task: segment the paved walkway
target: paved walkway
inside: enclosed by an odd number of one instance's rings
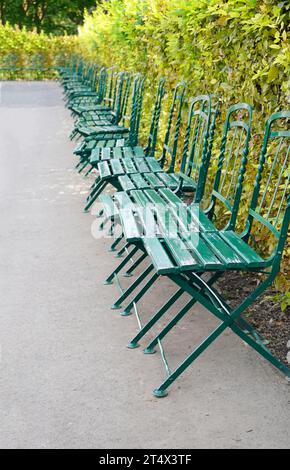
[[[0,447],[17,448],[200,448],[290,448],[289,409],[290,389],[283,377],[232,334],[225,334],[180,378],[166,399],[155,399],[150,392],[165,377],[160,355],[144,356],[141,350],[128,350],[125,345],[137,330],[135,317],[123,318],[109,308],[117,292],[116,287],[102,286],[102,280],[117,262],[106,250],[109,240],[95,240],[90,233],[93,217],[82,213],[84,194],[91,182],[82,178],[73,171],[72,145],[67,138],[72,122],[62,103],[60,88],[54,83],[15,83],[1,83],[0,96],[0,154],[1,158],[0,189],[1,193],[0,294],[1,301],[0,330],[1,359],[0,368]],[[169,361],[175,364],[216,322],[200,309],[184,319],[165,343]],[[171,287],[164,282],[142,305],[141,312],[145,317],[166,298]]]

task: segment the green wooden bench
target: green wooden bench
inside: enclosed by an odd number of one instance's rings
[[[145,157],[154,158],[155,152],[159,122],[163,97],[165,93],[165,79],[161,78],[158,83],[155,100],[153,108],[148,138],[144,148],[139,145],[137,140],[127,139],[126,140],[122,139],[118,141],[116,147],[105,147],[97,146],[91,153],[89,161],[90,161],[91,169],[98,169],[98,163],[114,159],[118,160],[116,164],[120,163],[120,159]],[[97,176],[95,182],[92,186],[92,190],[89,199],[98,191],[99,183],[103,184],[104,183],[99,176]],[[139,119],[136,125],[139,130],[141,113],[138,113]],[[135,132],[135,136],[137,136],[139,132]]]
[[[96,94],[96,79],[99,69],[96,65],[90,64],[85,64],[81,63],[78,67],[77,72],[77,76],[70,80],[65,83],[64,89],[65,101],[67,105],[79,96],[84,95],[88,96]]]
[[[72,116],[76,119],[83,115],[83,114],[101,110],[105,107],[109,110],[112,110],[114,107],[114,103],[115,91],[117,87],[118,81],[118,73],[116,67],[112,67],[106,68],[104,67],[99,70],[97,82],[98,90],[98,94],[100,93],[102,97],[102,102],[95,106],[95,102],[93,101],[93,97],[88,96],[84,95],[77,96],[70,102],[68,106],[72,112]]]
[[[227,227],[234,227],[240,199],[240,191],[237,186],[238,181],[242,178],[245,168],[250,134],[251,114],[251,108],[245,104],[240,104],[231,107],[228,111],[223,133],[217,171],[209,202],[206,208],[202,211],[196,201],[200,202],[196,193],[197,200],[189,206],[183,203],[181,199],[168,188],[143,190],[134,190],[129,193],[117,192],[115,198],[125,237],[127,250],[133,245],[133,254],[140,250],[140,254],[136,262],[137,267],[140,261],[147,258],[148,254],[144,247],[143,240],[145,231],[144,224],[144,210],[146,215],[152,204],[157,212],[162,227],[162,214],[166,213],[168,206],[178,220],[178,225],[180,229],[190,223],[193,230],[210,232],[215,230],[215,226],[212,222],[217,206],[216,201],[220,202],[231,215]],[[115,302],[112,308],[120,308],[122,304],[140,285],[153,269],[152,262],[138,277],[131,285]],[[146,283],[125,308],[121,315],[129,315],[132,309],[158,279],[160,275],[155,271]],[[131,259],[132,251],[125,258],[106,280],[105,283],[111,283],[122,269],[127,266]],[[138,345],[138,340],[148,331],[146,324],[131,343]],[[149,225],[151,233],[156,224],[152,223],[151,217]],[[135,267],[134,264],[130,268],[130,274]],[[159,228],[159,232],[154,233],[154,237],[161,233]],[[244,112],[244,119],[241,119],[241,112]]]
[[[94,128],[89,136],[85,138],[75,151],[76,154],[80,156],[79,171],[80,173],[90,162],[90,155],[93,149],[97,147],[115,147],[126,141],[129,144],[136,145],[138,141],[138,137],[143,98],[144,86],[144,79],[140,76],[136,76],[132,82],[132,85],[129,89],[131,92],[130,102],[128,106],[128,93],[124,94],[123,99],[118,100],[120,104],[118,104],[118,115],[119,125],[113,124],[108,122],[103,125],[99,125]],[[90,171],[93,167],[91,165]]]
[[[70,111],[73,118],[78,119],[84,112],[91,111],[99,110],[103,109],[106,104],[106,90],[107,82],[109,79],[109,70],[103,67],[101,68],[96,68],[95,73],[93,79],[92,87],[92,91],[88,91],[80,92],[76,93],[68,102],[67,106]],[[107,103],[107,110],[110,111],[109,103]]]
[[[132,77],[131,75],[119,72],[113,66],[110,70],[106,70],[104,74],[102,74],[103,81],[101,85],[103,96],[103,100],[101,104],[94,106],[94,103],[85,103],[84,105],[75,100],[74,99],[70,107],[71,110],[77,120],[84,125],[93,126],[96,120],[100,120],[100,116],[105,117],[112,122],[116,123],[122,111],[122,107],[128,99],[130,92],[130,87],[132,84]]]
[[[123,108],[123,104],[128,98],[130,92],[131,78],[129,75],[113,71],[111,75],[111,82],[114,82],[109,87],[113,86],[113,98],[103,97],[102,103],[96,104],[92,101],[90,105],[88,103],[84,106],[77,100],[84,99],[90,99],[95,100],[97,94],[95,91],[94,96],[87,96],[86,92],[78,94],[76,98],[71,101],[70,110],[75,119],[74,129],[71,133],[70,138],[72,141],[75,137],[79,138],[90,135],[89,128],[101,123],[110,125],[111,124],[118,124],[122,114]],[[82,133],[80,129],[86,127],[88,128],[87,132]],[[102,79],[107,79],[107,75],[105,76],[102,75]],[[82,112],[82,111],[85,107],[86,111]]]
[[[191,298],[174,317],[148,345],[143,352],[149,354],[153,352],[155,347],[183,317],[197,301],[221,321],[220,325],[200,344],[186,358],[153,393],[158,397],[166,396],[168,388],[211,343],[222,334],[225,329],[229,328],[281,371],[290,377],[290,370],[268,350],[263,339],[241,315],[266,289],[274,280],[279,272],[281,259],[289,225],[290,209],[289,186],[289,167],[290,135],[289,124],[290,112],[274,113],[267,122],[257,174],[245,228],[242,234],[236,234],[235,229],[237,213],[237,205],[242,189],[246,155],[243,156],[243,161],[235,187],[235,200],[227,226],[222,230],[204,229],[200,210],[190,219],[186,229],[180,230],[180,224],[171,236],[171,229],[180,221],[170,206],[160,214],[158,226],[160,233],[159,237],[143,236],[142,241],[154,267],[155,275],[168,277],[179,288],[167,302],[147,323],[130,343],[129,347],[135,348],[143,336],[183,293],[187,293]],[[238,307],[233,309],[214,287],[215,282],[224,272],[231,270],[252,273],[262,273],[265,277],[248,297],[242,298]],[[258,240],[252,248],[250,242],[255,239],[261,228],[265,229],[275,242],[271,253],[265,257],[260,254]],[[151,195],[155,208],[162,202],[156,199],[156,193]],[[224,203],[216,187],[213,192],[214,202],[217,197]],[[222,172],[217,172],[217,180],[222,181],[223,177]]]
[[[177,149],[181,119],[181,115],[186,84],[182,82],[177,85],[174,90],[171,107],[169,112],[167,128],[163,145],[163,149],[160,159],[155,159],[153,155],[145,159],[139,158],[145,156],[143,149],[139,147],[133,150],[129,147],[122,151],[118,148],[115,149],[113,154],[105,148],[100,155],[100,150],[96,150],[92,153],[91,162],[101,161],[98,165],[99,176],[89,196],[84,210],[88,211],[103,189],[110,183],[118,189],[121,189],[118,179],[121,176],[130,175],[141,178],[144,173],[151,175],[159,170],[160,172],[167,160],[167,155],[169,155],[172,161],[170,168],[174,167],[175,160]],[[154,153],[156,143],[158,126],[161,108],[161,103],[164,92],[164,84],[161,82],[158,87],[151,123],[151,127],[155,130],[150,130],[149,139],[151,139],[150,134],[154,131]],[[172,149],[169,145],[170,139],[174,139]],[[148,141],[148,147],[152,149],[152,141]]]

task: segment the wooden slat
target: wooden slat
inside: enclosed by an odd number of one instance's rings
[[[104,211],[107,217],[111,217],[117,214],[118,214],[118,210],[111,196],[105,194],[101,194],[98,199],[102,204],[103,206]]]
[[[162,169],[159,163],[155,158],[149,157],[147,159],[146,157],[146,162],[152,172],[156,173],[157,172],[161,172],[162,170]]]
[[[115,149],[114,147],[113,154],[113,158],[121,158],[123,157],[122,148],[120,147],[116,147]]]
[[[119,208],[122,208],[128,205],[131,206],[135,205],[134,204],[127,193],[124,191],[119,191],[114,194],[114,199],[118,205]]]
[[[164,183],[157,177],[155,173],[144,173],[144,177],[149,183],[153,188],[160,188],[164,187]]]
[[[106,147],[102,149],[102,160],[106,160],[110,159],[111,155],[111,151],[110,147]]]
[[[124,170],[120,159],[112,159],[111,158],[110,163],[111,168],[112,176],[119,176],[123,174],[124,174]]]
[[[101,153],[99,148],[95,148],[91,153],[90,158],[90,163],[94,164],[95,163],[96,163],[100,161],[100,153]]]
[[[146,195],[146,191],[135,190],[130,193],[131,200],[143,207],[144,205],[145,207],[148,202],[148,198]]]
[[[103,161],[98,164],[99,174],[100,172],[100,177],[103,179],[107,178],[111,176],[111,171],[109,165],[107,161]]]
[[[96,141],[95,139],[94,143],[95,142],[96,147],[101,148],[105,147],[105,146],[107,142],[104,140],[100,140]]]
[[[157,271],[157,273],[164,274],[175,271],[175,266],[171,261],[169,257],[162,246],[161,242],[156,238],[148,238],[144,237],[144,244],[148,254],[149,254],[154,265]]]
[[[169,189],[167,188],[163,188],[165,189],[160,189],[159,193],[160,193],[165,200],[170,203],[177,204],[184,204],[180,198]]]
[[[119,183],[121,186],[123,191],[129,191],[135,189],[135,186],[132,182],[128,175],[123,175],[118,178]]]
[[[90,151],[94,149],[96,145],[96,141],[97,140],[93,139],[88,142],[86,142],[86,150]]]
[[[204,231],[215,231],[216,229],[215,225],[211,222],[200,208],[198,204],[192,204],[188,206],[190,213],[193,219],[203,232]]]
[[[116,139],[114,138],[111,139],[106,142],[105,148],[106,147],[110,147],[110,149],[114,148],[116,144]]]
[[[242,263],[244,261],[232,249],[219,235],[218,232],[203,232],[203,238],[221,262],[226,267],[232,268]]]
[[[218,258],[217,258],[208,244],[206,244],[203,238],[203,236],[200,232],[198,233],[191,233],[189,237],[186,241],[188,247],[193,252],[195,257],[199,260],[199,266],[203,268],[209,269],[213,269],[221,267],[221,263]]]
[[[130,175],[130,176],[135,188],[137,189],[141,189],[146,188],[149,186],[147,182],[141,174],[137,173],[133,174]]]
[[[159,179],[163,182],[163,186],[164,185],[171,188],[175,188],[178,186],[178,182],[176,180],[173,176],[173,175],[163,172],[158,172],[157,175]]]
[[[144,151],[142,147],[141,146],[137,146],[133,148],[135,157],[137,158],[141,157],[139,158],[145,157]]]
[[[138,168],[138,172],[141,173],[146,173],[150,170],[147,164],[147,159],[136,158],[136,167]]]
[[[230,246],[244,261],[250,265],[254,264],[254,265],[258,264],[263,263],[264,260],[247,244],[235,233],[231,231],[220,231],[220,235]]]
[[[133,158],[134,156],[133,152],[131,147],[124,147],[123,151],[124,153],[124,157],[129,158]]]
[[[136,241],[140,239],[140,233],[136,219],[133,213],[133,209],[129,206],[125,206],[119,210],[120,219],[124,234],[125,238],[126,238],[127,242],[132,242]]]
[[[134,173],[138,172],[137,171],[136,167],[134,163],[134,159],[130,158],[124,158],[123,157],[122,162],[124,168],[124,172],[127,174]]]

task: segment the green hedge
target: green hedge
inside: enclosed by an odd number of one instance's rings
[[[75,53],[78,48],[78,41],[77,37],[71,36],[50,36],[43,33],[39,34],[8,25],[0,26],[0,79],[41,79],[52,78],[56,75],[52,68],[68,60]]]
[[[170,87],[182,78],[188,82],[188,96],[203,93],[219,93],[223,102],[223,119],[227,106],[239,101],[245,101],[253,105],[254,111],[252,146],[240,216],[240,228],[242,227],[256,171],[265,120],[272,112],[283,109],[289,109],[290,93],[289,87],[290,49],[288,26],[290,9],[289,2],[277,2],[273,0],[140,0],[110,0],[90,15],[86,15],[84,25],[80,30],[80,39],[84,52],[99,63],[107,65],[117,65],[121,69],[138,70],[150,76],[150,83],[156,77],[164,75]],[[268,233],[259,233],[259,242],[266,252],[272,248]],[[147,117],[152,103],[152,91],[147,87],[145,107]],[[290,247],[286,249],[283,270],[285,274],[289,265]],[[280,276],[279,283],[282,292],[286,290],[286,276]],[[163,119],[163,130],[167,119],[164,112]],[[221,126],[217,131],[221,135]]]

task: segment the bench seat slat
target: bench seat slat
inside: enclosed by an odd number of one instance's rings
[[[264,262],[264,260],[246,243],[235,233],[232,231],[220,231],[220,235],[228,244],[242,259],[244,261],[250,265],[250,266],[259,264]]]
[[[124,158],[123,157],[122,162],[124,169],[125,174],[127,174],[136,173],[137,171],[136,167],[134,163],[134,159],[130,158]]]
[[[100,177],[104,179],[110,177],[111,175],[111,171],[109,165],[107,161],[103,161],[98,164],[98,168],[100,176]]]
[[[119,183],[121,186],[123,191],[130,191],[134,189],[135,189],[135,185],[132,182],[128,175],[123,175],[118,178]]]
[[[92,150],[90,157],[90,163],[94,164],[100,161],[101,151],[101,149],[100,148],[96,148]]]
[[[124,170],[120,159],[112,159],[111,158],[110,163],[111,168],[112,176],[118,176],[124,174],[125,172]]]
[[[160,241],[156,238],[151,238],[153,237],[148,238],[144,237],[144,244],[148,254],[151,258],[154,265],[158,273],[165,274],[174,270],[175,266],[164,249]]]
[[[164,184],[158,177],[155,173],[144,173],[144,177],[153,188],[157,188],[164,187]]]
[[[149,185],[142,175],[138,173],[133,173],[135,174],[131,174],[130,176],[132,183],[136,189],[142,189],[148,187]]]
[[[231,247],[220,237],[218,233],[208,232],[203,234],[203,237],[221,262],[224,266],[233,267],[238,263],[242,263],[243,261]]]

